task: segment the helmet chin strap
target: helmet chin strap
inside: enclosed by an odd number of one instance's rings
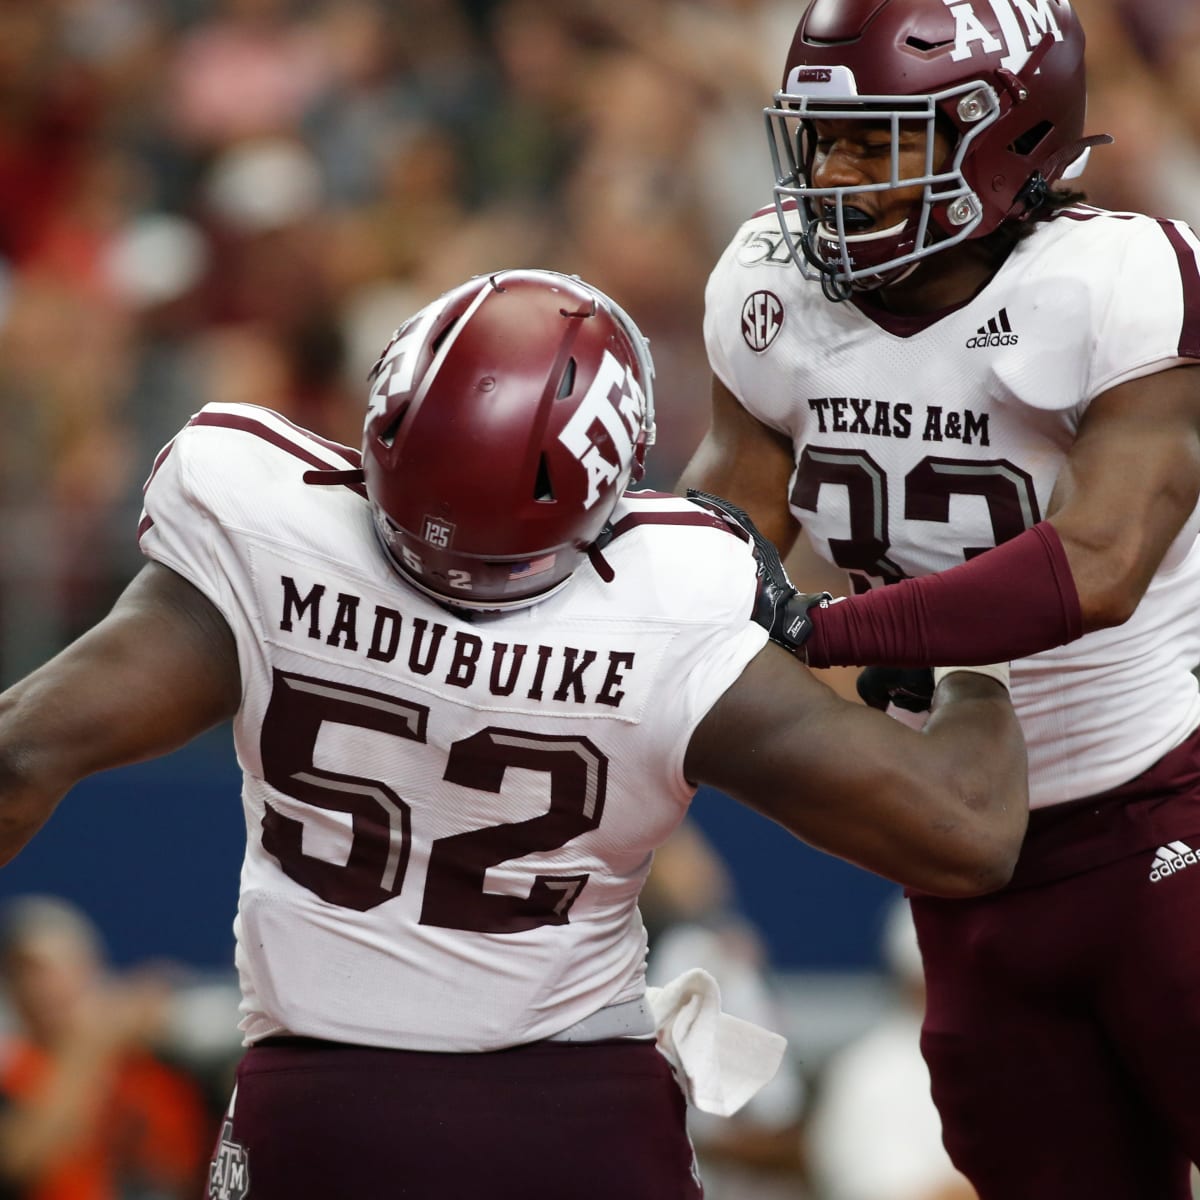
[[[852,284],[829,273],[834,268],[828,267],[822,269],[820,280],[823,293],[827,300],[837,303],[847,300],[852,296],[854,289]]]
[[[842,277],[838,273],[842,261],[832,261],[821,254],[817,248],[817,243],[823,239],[830,242],[838,241],[837,237],[831,238],[822,234],[822,227],[820,222],[814,220],[806,233],[800,240],[800,245],[806,259],[818,273],[823,293],[827,300],[837,303],[849,299],[855,289],[851,281]],[[839,240],[839,252],[842,247]]]
[[[882,279],[877,283],[861,290],[879,290],[885,287],[894,286],[908,279],[918,268],[921,264],[921,259],[908,264],[893,277]]]
[[[857,291],[876,291],[883,287],[894,285],[908,278],[919,265],[919,261],[910,263],[893,276],[890,271],[866,276],[859,280],[850,280],[839,274],[839,269],[845,266],[850,257],[849,251],[854,243],[864,243],[893,236],[907,225],[911,217],[885,229],[859,234],[838,235],[825,232],[822,223],[814,221],[807,234],[799,241],[806,259],[819,272],[823,295],[832,302],[841,302],[849,299]],[[821,255],[816,246],[822,240],[837,245],[840,253],[838,261],[832,261]]]
[[[1013,215],[1020,219],[1035,212],[1047,198],[1054,182],[1060,179],[1067,180],[1079,178],[1084,172],[1093,147],[1110,144],[1114,139],[1108,134],[1099,134],[1084,138],[1064,146],[1047,160],[1039,171],[1035,171],[1016,197]]]

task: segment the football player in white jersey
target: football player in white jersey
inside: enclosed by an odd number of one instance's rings
[[[769,639],[803,620],[773,552],[716,503],[631,491],[653,437],[652,368],[643,337],[617,304],[583,282],[550,272],[514,271],[465,282],[401,326],[373,370],[362,453],[317,438],[264,408],[219,403],[202,409],[156,459],[138,535],[150,561],[100,625],[0,698],[0,856],[10,858],[82,775],[170,750],[217,721],[232,717],[248,834],[235,930],[246,1057],[211,1170],[209,1200],[295,1200],[568,1196],[575,1200],[664,1200],[701,1195],[684,1121],[684,1095],[654,1037],[671,1012],[648,1006],[638,897],[655,849],[682,820],[697,784],[712,784],[820,847],[912,886],[952,895],[977,895],[1007,881],[1028,814],[1024,747],[1004,685],[971,669],[948,671],[924,735],[840,699]],[[732,1063],[733,1084],[678,1051],[686,1094],[721,1106],[779,1060]]]
[[[811,0],[801,16],[767,125],[776,172],[775,202],[739,229],[710,277],[704,330],[714,377],[713,425],[680,482],[732,498],[786,554],[802,528],[807,547],[848,573],[850,598],[814,607],[806,654],[810,665],[868,665],[866,696],[886,702],[892,686],[876,668],[1012,659],[1013,698],[1029,744],[1033,816],[1012,886],[978,904],[915,899],[930,992],[923,1040],[952,1156],[986,1200],[1185,1198],[1188,1160],[1200,1161],[1200,939],[1200,696],[1191,670],[1200,659],[1200,511],[1200,240],[1182,223],[1090,207],[1069,186],[1106,135],[1085,136],[1084,34],[1067,0]]]

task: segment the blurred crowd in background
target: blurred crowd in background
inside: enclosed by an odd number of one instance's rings
[[[799,0],[0,0],[0,684],[11,683],[97,619],[140,565],[135,536],[141,485],[160,446],[206,401],[247,401],[273,408],[327,438],[358,445],[367,372],[392,330],[421,305],[470,274],[533,265],[577,273],[616,297],[649,336],[657,367],[659,437],[648,484],[670,490],[708,422],[708,377],[700,331],[705,278],[741,219],[771,201],[771,173],[761,112],[777,87]],[[1196,0],[1075,0],[1089,37],[1091,92],[1088,132],[1112,132],[1117,143],[1094,154],[1083,184],[1093,203],[1200,222],[1200,16]],[[772,1170],[794,1197],[803,1079],[784,1082],[756,1135],[731,1149],[714,1133],[712,1154]],[[702,920],[688,953],[728,952],[764,977],[751,930]],[[839,1191],[822,1193],[851,1200],[928,1200],[935,1191]],[[744,1178],[729,1194],[752,1200]]]
[[[393,328],[420,305],[469,274],[515,266],[545,266],[579,274],[616,296],[650,337],[657,364],[660,436],[650,483],[670,488],[706,425],[709,386],[699,329],[705,278],[722,246],[743,218],[772,198],[761,111],[777,85],[800,0],[46,0],[0,0],[0,680],[11,681],[94,620],[139,565],[134,536],[141,483],[157,450],[202,403],[241,399],[273,407],[325,436],[358,445],[366,372]],[[1077,0],[1089,35],[1093,85],[1090,129],[1114,132],[1117,144],[1094,155],[1085,185],[1095,202],[1200,220],[1200,91],[1190,84],[1200,63],[1200,15],[1193,0]]]

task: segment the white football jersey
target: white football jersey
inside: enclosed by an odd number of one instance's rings
[[[380,552],[361,482],[321,480],[313,471],[353,469],[358,453],[314,437],[267,410],[245,405],[209,405],[161,453],[147,487],[140,533],[143,552],[187,578],[219,608],[236,636],[244,695],[234,724],[248,834],[235,927],[245,1042],[283,1032],[361,1044],[435,1051],[486,1051],[552,1036],[605,1006],[643,995],[645,937],[636,903],[655,849],[682,819],[693,793],[681,767],[693,728],[766,642],[765,630],[749,621],[757,582],[750,544],[687,500],[633,493],[614,512],[615,535],[602,554],[616,576],[605,584],[587,562],[554,597],[521,611],[462,620],[403,582]]]
[[[830,303],[791,261],[773,208],[759,213],[740,229],[714,269],[706,295],[705,337],[713,372],[757,419],[792,439],[797,466],[790,482],[790,507],[818,553],[846,570],[855,591],[951,567],[1042,520],[1057,476],[1091,399],[1118,384],[1200,357],[1200,240],[1182,224],[1080,206],[1062,211],[1017,246],[991,282],[970,301],[933,319],[866,314],[852,303]],[[1196,549],[1200,513],[1192,514],[1130,622],[1013,664],[1013,694],[1030,750],[1032,802],[1036,808],[1091,795],[1131,779],[1179,743],[1200,721],[1200,697],[1191,669],[1200,663],[1200,550]]]

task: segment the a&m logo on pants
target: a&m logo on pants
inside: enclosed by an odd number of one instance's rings
[[[227,1118],[222,1126],[221,1135],[210,1170],[207,1200],[245,1200],[249,1193],[250,1178],[247,1152],[244,1146],[234,1140],[232,1120]]]

